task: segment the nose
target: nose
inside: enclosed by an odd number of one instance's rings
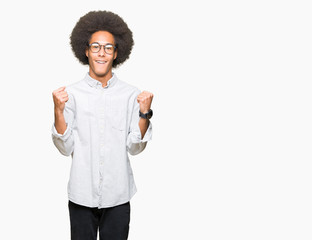
[[[100,46],[100,51],[98,53],[99,56],[104,56],[105,55],[104,46]]]

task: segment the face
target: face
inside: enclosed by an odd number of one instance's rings
[[[114,59],[116,59],[117,55],[117,51],[115,50],[111,55],[106,53],[104,50],[104,46],[101,46],[100,51],[96,53],[92,52],[90,48],[86,48],[86,56],[88,57],[89,65],[89,73],[91,77],[102,82],[107,82],[112,76],[112,66]],[[115,47],[115,43],[114,38],[112,34],[106,31],[100,31],[93,33],[89,42],[89,44],[95,43],[96,42],[100,44],[101,45],[111,44]]]

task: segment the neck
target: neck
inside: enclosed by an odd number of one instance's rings
[[[104,75],[96,75],[93,71],[89,71],[89,73],[90,77],[91,77],[96,80],[97,80],[102,83],[103,88],[104,87],[106,86],[108,81],[112,78],[112,73],[111,71],[107,73]]]

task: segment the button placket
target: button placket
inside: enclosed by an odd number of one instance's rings
[[[103,169],[105,157],[105,126],[106,124],[105,115],[106,117],[105,110],[106,112],[105,105],[106,102],[104,93],[106,92],[102,91],[102,96],[97,104],[98,111],[99,135],[99,150],[100,154],[99,163],[99,206],[101,206],[102,198],[103,176],[104,177]]]

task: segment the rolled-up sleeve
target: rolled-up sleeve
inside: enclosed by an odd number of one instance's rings
[[[64,112],[64,116],[67,127],[64,133],[63,134],[59,134],[56,129],[55,127],[55,123],[53,123],[52,128],[52,139],[54,144],[61,154],[68,156],[72,154],[74,149],[74,142],[73,131],[75,116],[75,107],[74,100],[73,96],[69,93],[68,92],[69,98],[70,99],[66,102]]]
[[[134,100],[133,99],[132,111],[131,115],[130,128],[127,139],[127,151],[132,155],[136,155],[140,153],[144,150],[146,146],[148,141],[152,140],[152,125],[151,121],[149,121],[149,125],[147,130],[142,140],[142,137],[141,132],[139,126],[139,119],[140,121],[139,112],[139,104],[136,99],[139,92],[137,92],[137,93]]]

